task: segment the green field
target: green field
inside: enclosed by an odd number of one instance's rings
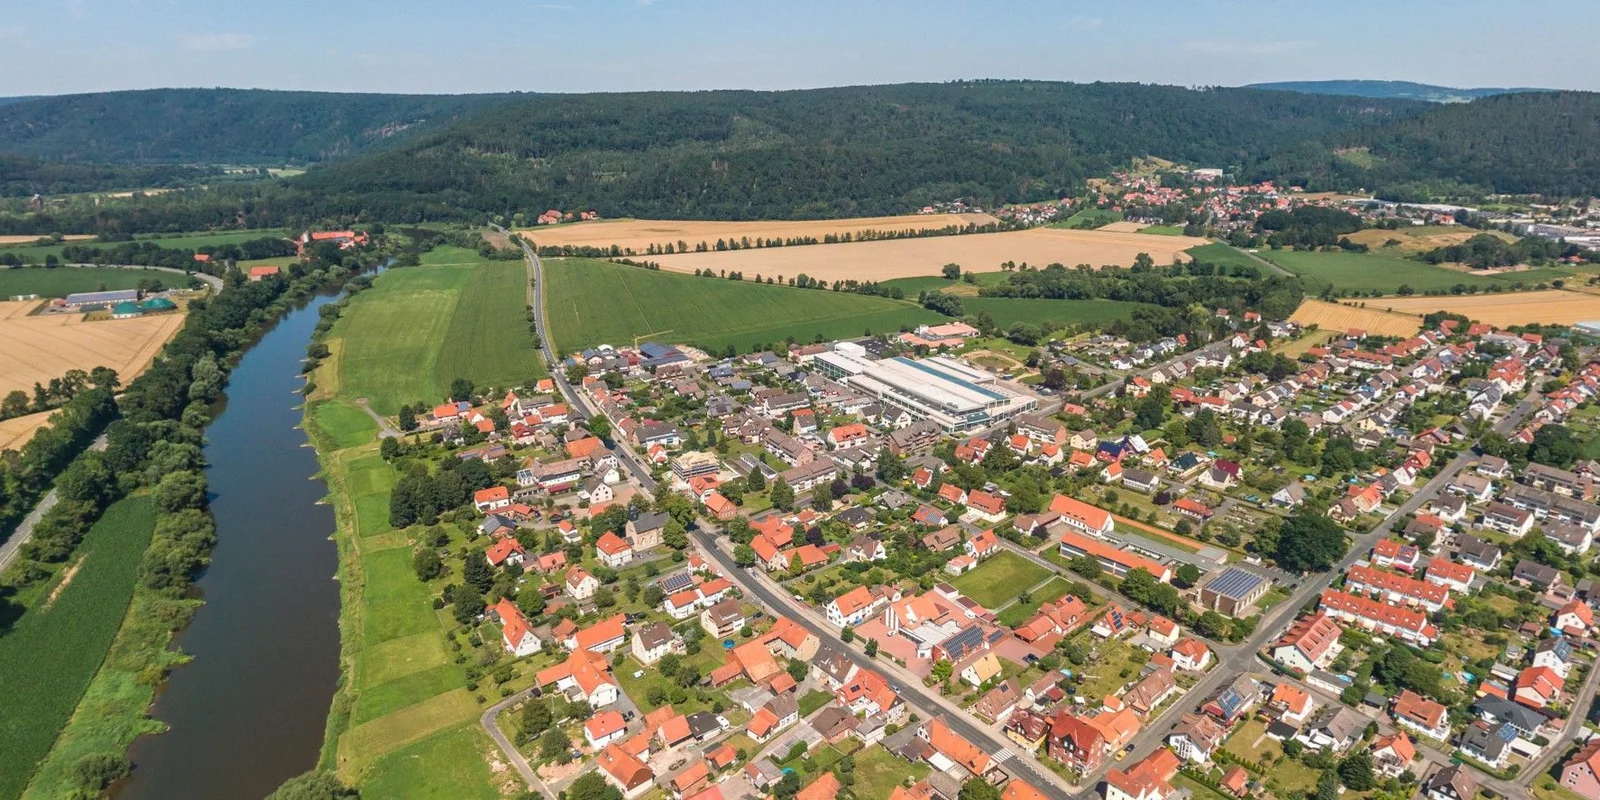
[[[484,753],[493,749],[493,744],[475,723],[442,732],[390,753],[377,763],[372,779],[362,785],[363,796],[425,800],[495,800],[502,796],[494,788],[498,779],[490,770]]]
[[[1247,254],[1224,243],[1218,242],[1190,248],[1185,252],[1193,258],[1203,262],[1221,266],[1234,267],[1244,267],[1260,273],[1263,269],[1262,265]]]
[[[278,229],[256,229],[258,230],[137,235],[135,241],[152,241],[163,248],[174,249],[195,249],[201,247],[240,243],[265,238],[283,238],[286,232]],[[28,261],[41,262],[49,255],[60,256],[64,247],[69,244],[93,247],[110,247],[116,244],[87,240],[51,245],[20,244],[16,245],[0,245],[0,252],[14,254]]]
[[[1419,294],[1434,290],[1447,290],[1458,284],[1496,291],[1509,289],[1512,281],[1489,276],[1473,275],[1446,269],[1404,258],[1372,253],[1272,251],[1263,249],[1260,256],[1304,278],[1308,294],[1318,294],[1329,285],[1338,290],[1378,291],[1385,293],[1396,293],[1402,285],[1408,285]]]
[[[525,320],[524,264],[519,261],[489,261],[461,248],[441,248],[431,252],[422,266],[395,269],[378,276],[372,289],[353,296],[339,332],[345,343],[339,361],[339,391],[350,399],[366,397],[378,413],[395,414],[401,404],[423,401],[430,405],[442,399],[454,377],[466,377],[479,384],[504,386],[532,381],[544,375]]]
[[[41,597],[0,639],[0,797],[18,797],[68,721],[111,646],[127,610],[142,558],[154,530],[154,509],[148,497],[134,497],[114,503],[86,535],[70,582],[58,585],[59,595]]]
[[[1139,232],[1141,233],[1155,235],[1178,236],[1183,236],[1184,226],[1174,225],[1154,225],[1143,228]]]
[[[64,297],[70,293],[137,288],[141,281],[154,279],[169,285],[185,285],[189,279],[182,275],[159,270],[116,269],[108,268],[24,268],[0,269],[0,300],[18,295],[36,294],[42,297]]]
[[[855,755],[855,783],[852,794],[861,798],[888,798],[893,792],[895,787],[903,785],[908,777],[913,782],[921,780],[930,772],[929,765],[922,763],[910,763],[892,754],[879,745],[859,752]]]
[[[976,287],[972,284],[968,284],[963,280],[951,281],[939,276],[929,276],[893,279],[882,282],[884,286],[899,288],[903,291],[907,299],[915,299],[921,292],[926,290],[947,291],[958,294],[976,294]],[[968,273],[973,275],[977,286],[990,285],[1000,285],[1007,282],[1011,273],[1002,271],[998,272]]]
[[[1121,212],[1106,209],[1086,208],[1061,221],[1051,223],[1050,227],[1075,229],[1088,228],[1095,228],[1121,221],[1125,218]]]
[[[988,558],[976,568],[949,582],[963,593],[988,608],[996,608],[1049,577],[1050,571],[1010,551],[1003,551]]]
[[[963,299],[964,314],[972,316],[988,313],[998,327],[1003,330],[1018,322],[1039,323],[1048,320],[1064,325],[1083,323],[1101,325],[1119,319],[1131,319],[1134,309],[1155,307],[1142,303],[1108,300],[1066,300],[1019,298],[973,297]]]
[[[637,336],[685,343],[720,352],[730,345],[742,353],[792,337],[800,341],[842,338],[898,330],[903,326],[938,322],[944,318],[913,303],[851,293],[799,289],[712,278],[700,278],[585,259],[544,259],[546,281],[546,317],[557,351],[570,352],[603,343],[627,345]]]

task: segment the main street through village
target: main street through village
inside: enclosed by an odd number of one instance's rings
[[[1011,746],[997,726],[983,725],[946,697],[923,686],[920,678],[889,659],[868,657],[859,647],[845,642],[815,608],[795,599],[760,569],[741,569],[731,557],[732,544],[714,524],[702,519],[693,535],[700,548],[745,595],[778,616],[792,619],[863,668],[883,672],[910,706],[925,717],[942,716],[956,733],[994,755],[1008,773],[1032,784],[1054,800],[1087,800],[1098,797],[1097,785],[1116,762],[1108,761],[1072,784],[1032,753]],[[1133,740],[1127,763],[1135,763],[1158,749],[1182,717],[1195,711],[1225,683],[1241,673],[1264,674],[1268,666],[1257,656],[1264,646],[1280,637],[1299,613],[1355,563],[1365,560],[1374,544],[1435,497],[1476,458],[1474,441],[1369,532],[1356,537],[1347,555],[1329,571],[1303,578],[1290,596],[1261,618],[1254,634],[1236,645],[1206,640],[1218,659],[1216,665],[1180,698],[1147,722]],[[599,414],[583,393],[565,380],[543,318],[543,266],[531,245],[518,238],[528,262],[537,335],[556,387],[583,419]],[[1514,782],[1481,775],[1480,782],[1507,797],[1520,796],[1577,735],[1581,726],[1569,725]],[[615,441],[615,450],[636,482],[647,492],[656,486],[648,466],[628,442]],[[1492,426],[1502,436],[1515,431],[1539,406],[1540,395],[1534,390]],[[1600,669],[1591,669],[1576,697],[1574,708],[1587,708],[1600,684]],[[1215,343],[1130,374],[1141,375],[1226,344]],[[1061,567],[1007,541],[1008,548],[1057,574]],[[1083,393],[1081,398],[1099,397],[1116,390],[1127,379],[1122,377]],[[526,777],[530,771],[502,735],[495,738]],[[492,718],[514,703],[507,701],[484,713],[484,728],[496,728]],[[534,779],[529,782],[547,796],[550,790]],[[1132,602],[1113,592],[1107,592],[1122,602]]]

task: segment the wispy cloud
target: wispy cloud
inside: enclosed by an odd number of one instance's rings
[[[1100,27],[1104,22],[1103,18],[1096,16],[1074,15],[1064,20],[1064,25],[1069,28],[1084,30]]]
[[[1183,49],[1188,52],[1209,55],[1248,56],[1258,56],[1279,55],[1301,51],[1311,46],[1309,42],[1299,41],[1265,42],[1249,41],[1206,40],[1194,40],[1183,43]]]
[[[232,32],[218,32],[216,33],[199,33],[184,35],[182,39],[184,45],[187,49],[195,51],[237,51],[250,49],[255,45],[257,37],[251,34]]]

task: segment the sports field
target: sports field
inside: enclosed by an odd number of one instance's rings
[[[651,244],[659,246],[684,244],[691,249],[703,242],[713,248],[717,240],[814,238],[820,241],[829,234],[858,234],[868,230],[880,232],[939,229],[951,226],[982,225],[998,222],[988,214],[919,214],[896,216],[823,220],[734,222],[730,221],[656,220],[627,219],[590,221],[526,229],[518,231],[540,247],[570,246],[606,248],[614,246],[644,254]]]
[[[440,248],[428,253],[421,266],[393,269],[377,277],[373,288],[352,298],[346,321],[341,327],[343,352],[339,361],[339,386],[350,398],[367,397],[375,411],[389,416],[403,404],[421,401],[433,404],[442,398],[454,378],[464,377],[483,385],[520,385],[545,375],[525,319],[526,271],[523,261],[492,261],[479,258],[475,252],[459,248]]]
[[[1532,323],[1567,324],[1600,319],[1600,296],[1560,290],[1548,290],[1489,295],[1456,295],[1433,297],[1396,297],[1369,301],[1397,311],[1422,315],[1441,310],[1465,315],[1470,319],[1493,325],[1504,326]]]
[[[0,298],[34,294],[49,298],[59,298],[73,293],[137,288],[143,280],[159,280],[165,284],[181,286],[187,283],[187,277],[176,273],[159,270],[98,268],[52,268],[35,267],[25,268],[0,269]]]
[[[570,352],[602,343],[632,344],[633,337],[655,334],[652,338],[719,351],[732,344],[741,353],[791,337],[808,342],[819,335],[829,339],[900,330],[901,326],[937,322],[945,318],[910,302],[850,293],[754,284],[751,272],[745,281],[686,276],[587,259],[545,259],[547,323],[558,352]],[[806,246],[779,250],[815,250],[826,246]]]
[[[1351,329],[1361,329],[1373,334],[1388,336],[1411,336],[1420,330],[1422,322],[1420,316],[1385,311],[1393,298],[1379,298],[1367,301],[1367,308],[1306,298],[1289,320],[1303,326],[1317,325],[1320,329],[1342,332]]]
[[[803,274],[826,281],[843,280],[876,280],[937,275],[944,264],[957,263],[967,272],[994,272],[1006,261],[1042,266],[1058,262],[1065,265],[1130,266],[1139,253],[1146,253],[1158,264],[1169,264],[1175,259],[1186,260],[1185,249],[1208,243],[1198,238],[1043,227],[1020,231],[959,236],[655,256],[650,259],[660,263],[663,270],[688,273],[707,268],[717,271],[742,271],[748,279],[755,275],[792,277]]]
[[[1387,294],[1396,293],[1403,286],[1409,286],[1418,293],[1434,290],[1448,290],[1457,285],[1476,286],[1481,290],[1500,291],[1509,289],[1513,280],[1507,275],[1505,279],[1451,270],[1400,257],[1378,253],[1308,252],[1262,250],[1259,256],[1304,277],[1308,294],[1318,294],[1330,284],[1336,290],[1377,291]]]
[[[174,312],[122,320],[85,321],[80,314],[27,315],[39,302],[23,302],[0,302],[0,395],[18,389],[29,390],[35,382],[46,383],[72,369],[90,370],[98,366],[106,366],[116,370],[124,386],[144,369],[184,321],[183,313]]]
[[[77,559],[57,576],[49,594],[33,600],[31,606],[0,638],[0,733],[0,797],[17,798],[69,718],[115,638],[129,604],[141,559],[154,529],[154,508],[148,497],[134,497],[112,504],[86,535]]]

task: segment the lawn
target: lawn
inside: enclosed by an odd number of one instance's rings
[[[1123,214],[1118,211],[1094,208],[1086,208],[1059,222],[1050,223],[1050,227],[1077,229],[1092,229],[1123,220]]]
[[[492,751],[497,759],[502,757],[474,720],[471,724],[445,730],[387,754],[373,764],[369,779],[362,781],[363,796],[389,798],[415,798],[419,800],[495,800],[502,796],[495,788],[502,779],[491,771],[486,755]]]
[[[801,341],[842,338],[897,330],[923,323],[935,323],[947,319],[910,302],[850,293],[800,289],[669,273],[586,259],[544,259],[546,281],[545,316],[558,352],[570,352],[603,343],[630,345],[635,336],[689,344],[720,353],[730,346],[743,352],[781,342],[790,336]]]
[[[342,449],[355,446],[369,441],[377,432],[377,425],[367,413],[356,406],[339,401],[329,401],[316,404],[311,411],[317,426],[331,438],[335,448]]]
[[[826,705],[833,700],[833,695],[819,690],[812,690],[799,698],[798,705],[802,717],[809,717],[812,713]]]
[[[914,782],[925,778],[930,770],[926,763],[911,763],[895,756],[880,745],[858,752],[855,757],[855,783],[852,794],[862,798],[887,798],[892,794],[895,787],[903,785],[907,778]]]
[[[86,535],[72,577],[26,611],[0,639],[0,797],[18,797],[68,721],[107,654],[126,614],[142,558],[154,530],[154,509],[148,497],[132,497],[112,504]]]
[[[1402,285],[1408,285],[1418,293],[1434,290],[1447,290],[1458,284],[1493,290],[1509,289],[1510,282],[1486,276],[1467,274],[1403,258],[1372,253],[1322,252],[1300,252],[1289,250],[1262,250],[1261,257],[1304,277],[1308,294],[1319,294],[1324,287],[1331,285],[1337,290],[1379,291],[1388,294],[1396,293]]]
[[[70,293],[137,288],[141,281],[158,280],[166,284],[183,285],[189,279],[170,272],[154,270],[99,268],[39,268],[0,269],[0,299],[21,295],[37,294],[42,297],[63,297]]]
[[[421,401],[430,404],[442,399],[454,377],[464,377],[480,384],[518,384],[544,375],[525,320],[524,269],[520,262],[488,261],[462,248],[438,248],[422,266],[395,269],[378,276],[372,289],[355,295],[334,332],[342,341],[337,385],[347,400],[366,396],[377,413],[394,415],[402,404]]]
[[[1093,702],[1118,692],[1126,685],[1138,679],[1140,668],[1150,659],[1148,654],[1120,640],[1109,640],[1096,645],[1099,649],[1091,662],[1081,670],[1085,679],[1078,687],[1077,694]]]
[[[1250,720],[1241,724],[1225,743],[1224,748],[1230,753],[1264,765],[1274,762],[1282,753],[1281,743],[1265,737],[1266,724],[1258,720]],[[1298,761],[1289,759],[1276,764],[1269,776],[1262,776],[1276,781],[1288,789],[1308,790],[1315,787],[1319,774]]]
[[[986,607],[995,608],[1045,580],[1051,575],[1050,571],[1010,551],[1003,551],[985,560],[976,568],[950,582],[964,594]]]
[[[1134,311],[1141,308],[1155,308],[1151,305],[1134,302],[1107,300],[1070,300],[987,297],[963,298],[964,313],[973,316],[988,313],[998,327],[1005,329],[1016,323],[1038,323],[1049,321],[1062,325],[1085,323],[1097,326],[1121,319],[1131,319]]]
[[[997,615],[997,620],[1000,624],[1010,627],[1015,627],[1025,622],[1033,616],[1044,603],[1055,601],[1068,593],[1068,582],[1058,576],[1041,588],[1030,593],[1028,602],[1019,602],[1007,607]]]

